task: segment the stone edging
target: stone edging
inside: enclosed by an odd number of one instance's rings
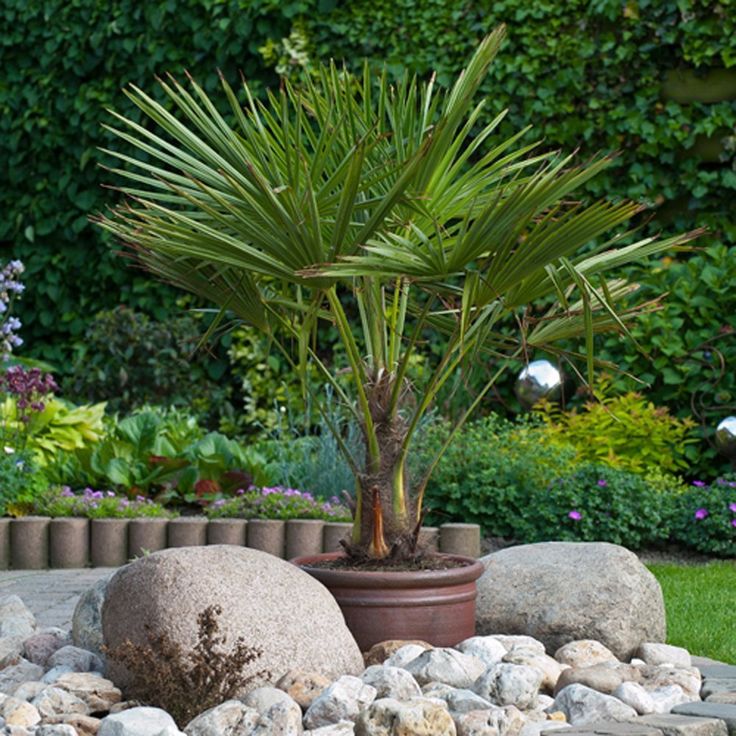
[[[351,524],[313,520],[271,520],[217,519],[209,520],[205,517],[182,517],[170,520],[157,518],[113,519],[55,518],[30,516],[13,519],[0,517],[0,569],[27,569],[101,567],[117,567],[136,556],[170,547],[230,544],[258,549],[286,559],[339,549],[339,540],[349,532]],[[446,524],[439,527],[422,527],[421,536],[428,548],[447,553],[480,557],[480,526],[473,524]]]

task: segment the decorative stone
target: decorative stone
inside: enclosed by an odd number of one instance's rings
[[[24,649],[24,639],[20,636],[7,636],[0,639],[0,669],[19,663],[22,658],[22,654]]]
[[[462,688],[456,688],[440,683],[431,683],[423,688],[422,692],[426,697],[437,698],[443,700],[447,703],[448,708],[453,714],[460,713],[466,713],[477,710],[484,711],[494,707],[492,703],[471,690]]]
[[[49,687],[49,684],[39,681],[30,681],[22,684],[17,688],[13,694],[13,697],[30,702],[38,695]]]
[[[39,726],[34,733],[34,736],[77,736],[78,734],[77,730],[72,726],[67,724],[48,724]]]
[[[47,687],[30,702],[35,706],[40,714],[41,718],[68,713],[73,713],[88,714],[90,710],[84,701],[67,691],[56,687]]]
[[[341,721],[336,724],[332,724],[312,730],[304,731],[304,736],[354,736],[355,732],[355,724],[351,721]]]
[[[52,717],[46,719],[46,724],[66,724],[72,726],[79,736],[94,736],[98,733],[101,722],[99,718],[77,714],[66,714]]]
[[[506,708],[494,707],[481,710],[475,710],[462,713],[453,713],[453,718],[455,722],[458,736],[518,736],[525,723],[522,714],[512,706],[507,706]]]
[[[253,708],[261,714],[265,713],[276,704],[284,704],[290,707],[295,705],[299,713],[299,717],[301,717],[301,710],[296,702],[283,690],[276,687],[264,686],[250,691],[240,699],[246,706]]]
[[[292,669],[316,672],[331,678],[364,671],[362,656],[333,597],[319,582],[294,565],[257,550],[226,545],[166,549],[135,561],[118,571],[109,583],[102,614],[105,642],[113,649],[127,640],[146,645],[151,637],[165,632],[169,639],[188,652],[197,636],[197,617],[207,606],[216,605],[223,610],[218,620],[221,633],[232,648],[239,637],[262,650],[262,655],[246,669],[246,675],[267,671],[274,682]],[[130,676],[123,667],[111,660],[106,670],[113,681],[124,686]],[[299,616],[291,616],[285,626],[285,616],[287,611],[299,611]],[[217,575],[202,574],[207,570],[217,570]]]
[[[47,684],[53,684],[63,675],[71,673],[75,670],[65,664],[60,666],[54,667],[47,671],[41,679],[41,681]]]
[[[563,670],[563,666],[549,655],[543,654],[539,654],[522,646],[513,647],[503,658],[503,661],[507,663],[523,665],[537,669],[542,675],[541,689],[551,693],[554,689],[558,681]]]
[[[341,677],[324,690],[312,703],[305,714],[303,721],[305,727],[309,729],[336,723],[342,720],[350,720],[354,721],[360,711],[373,702],[376,696],[376,689],[356,677],[346,675]]]
[[[431,649],[432,645],[420,640],[387,640],[373,645],[369,651],[363,655],[366,667],[386,662],[386,660],[399,650],[409,645],[413,645],[420,648],[416,650],[418,655],[423,650]]]
[[[18,664],[7,667],[0,672],[0,692],[9,695],[13,695],[16,689],[22,684],[26,682],[39,680],[44,674],[43,668],[31,663],[26,660],[21,660]]]
[[[701,718],[689,716],[666,714],[668,715],[649,715],[642,718],[636,719],[635,723],[651,726],[659,731],[665,736],[727,736],[728,732],[725,722],[716,718]]]
[[[149,707],[138,707],[108,716],[102,719],[97,736],[184,736],[177,727],[172,717],[162,709]]]
[[[612,693],[612,695],[631,707],[640,715],[647,715],[655,712],[655,704],[650,693],[639,683],[631,682],[622,682]]]
[[[596,640],[583,640],[571,641],[559,648],[555,653],[554,658],[559,662],[574,668],[579,668],[588,667],[613,661],[618,661],[613,653],[605,646]]]
[[[535,651],[539,654],[543,654],[546,652],[544,644],[540,641],[531,636],[525,635],[491,634],[490,636],[504,646],[508,651],[516,647],[522,647],[528,650]]]
[[[720,679],[711,677],[707,677],[701,686],[700,695],[703,700],[708,699],[709,696],[718,693],[727,693],[736,691],[736,679]]]
[[[100,579],[80,596],[74,611],[72,619],[72,638],[74,645],[100,655],[103,642],[101,619],[101,611],[109,581],[112,575]]]
[[[45,631],[39,632],[26,639],[23,644],[23,655],[29,661],[42,667],[46,666],[49,659],[56,651],[70,643],[68,634],[60,629],[51,629]]]
[[[403,702],[390,698],[384,698],[375,701],[357,717],[355,732],[356,736],[456,736],[456,727],[443,702],[424,698],[416,698]]]
[[[654,713],[661,714],[668,713],[677,705],[691,701],[691,697],[683,691],[684,690],[678,685],[665,686],[649,691],[649,693],[654,705]]]
[[[229,700],[205,711],[196,717],[185,727],[184,731],[187,736],[238,736],[242,734],[250,734],[258,725],[260,721],[260,716],[257,710],[248,707],[238,700]]]
[[[97,655],[90,651],[71,645],[67,645],[59,649],[50,656],[48,660],[48,666],[52,667],[65,666],[76,672],[92,672],[90,671],[102,672],[104,668],[103,662]]]
[[[376,689],[376,698],[394,698],[398,700],[404,700],[423,695],[422,691],[415,679],[407,670],[395,667],[378,665],[374,665],[367,668],[361,676],[361,680]]]
[[[272,736],[276,734],[283,736],[299,736],[303,733],[302,720],[302,712],[298,705],[292,701],[291,703],[281,702],[273,704],[265,713],[261,714],[261,722],[256,729],[252,732],[252,736]]]
[[[90,673],[73,673],[63,675],[57,679],[55,686],[71,693],[85,702],[92,713],[109,711],[112,706],[122,700],[122,693],[110,680]]]
[[[536,669],[528,666],[504,663],[499,663],[490,668],[478,678],[473,687],[474,691],[487,700],[498,705],[513,705],[523,710],[534,706],[542,680],[542,674]]]
[[[19,637],[26,638],[31,636],[36,631],[36,623],[35,618],[31,612],[17,595],[7,595],[0,598],[0,637]]]
[[[616,668],[603,665],[595,665],[590,667],[578,668],[570,668],[561,673],[555,688],[555,694],[571,684],[578,683],[602,693],[611,694],[624,681],[624,677]]]
[[[530,635],[540,640],[552,652],[571,641],[591,638],[602,643],[619,659],[628,660],[642,642],[663,641],[665,633],[665,613],[661,588],[654,577],[633,553],[620,546],[604,543],[547,542],[506,548],[482,558],[486,573],[478,580],[477,629],[479,634],[492,634],[499,631]]]
[[[425,652],[428,648],[418,644],[407,644],[396,651],[385,660],[384,664],[388,666],[404,667],[409,663]]]
[[[644,661],[646,664],[654,666],[663,665],[668,665],[676,667],[691,667],[691,661],[690,653],[685,648],[659,643],[646,642],[641,644],[637,652],[637,657]]]
[[[423,652],[417,657],[406,664],[404,668],[412,674],[420,685],[435,681],[461,688],[470,688],[486,668],[483,662],[479,659],[450,648],[434,648]]]
[[[41,720],[41,716],[35,706],[25,701],[9,696],[5,696],[0,701],[0,715],[4,720],[6,726],[14,726],[31,727],[37,725]]]
[[[641,668],[643,678],[642,683],[646,689],[652,690],[671,685],[678,685],[693,700],[700,700],[701,678],[699,670],[693,667],[683,668],[675,668],[663,666],[657,667],[645,667]]]
[[[308,709],[314,699],[322,693],[331,683],[330,679],[318,673],[303,672],[296,670],[289,670],[275,685],[282,690],[292,698],[304,710]]]
[[[508,650],[495,636],[476,636],[465,640],[456,646],[457,650],[469,655],[474,656],[483,661],[487,667],[489,667],[501,661],[506,654]]]
[[[564,713],[569,723],[574,726],[581,726],[591,724],[601,720],[626,721],[636,717],[636,711],[616,698],[602,693],[580,684],[571,684],[559,692],[555,698],[554,709]]]

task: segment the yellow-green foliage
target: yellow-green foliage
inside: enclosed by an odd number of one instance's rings
[[[617,468],[643,474],[657,473],[674,474],[687,467],[686,450],[688,445],[694,442],[693,430],[696,425],[692,420],[673,417],[666,408],[656,407],[639,393],[630,392],[620,396],[586,403],[583,411],[561,412],[557,406],[543,403],[539,410],[545,421],[545,432],[553,443],[574,447],[579,461],[599,462]]]
[[[47,466],[59,451],[78,451],[97,443],[104,435],[103,419],[106,403],[76,406],[57,398],[51,398],[45,401],[44,411],[33,414],[27,428],[27,446],[34,454],[37,464],[41,467]],[[10,422],[14,422],[12,402],[7,402],[3,412]]]

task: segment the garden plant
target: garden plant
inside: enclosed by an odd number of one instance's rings
[[[225,113],[192,79],[186,87],[173,79],[160,82],[170,104],[162,105],[136,86],[126,93],[147,119],[146,125],[116,113],[110,128],[135,154],[107,151],[123,163],[114,171],[126,178],[125,201],[100,220],[149,271],[219,306],[218,320],[233,317],[263,330],[303,378],[309,364],[328,383],[362,429],[365,456],[346,454],[356,479],[354,530],[347,550],[353,558],[405,560],[415,554],[427,479],[455,435],[452,430],[420,477],[408,478],[407,463],[416,431],[440,390],[472,361],[489,361],[494,367],[490,380],[469,402],[456,427],[469,417],[508,365],[538,350],[561,354],[559,341],[583,336],[588,379],[592,380],[594,333],[612,329],[626,332],[626,322],[649,306],[630,299],[637,285],[610,275],[615,269],[690,241],[699,233],[638,240],[624,227],[642,208],[628,201],[582,203],[574,193],[612,162],[603,155],[577,165],[573,157],[518,143],[526,130],[502,139],[495,133],[504,113],[478,129],[477,122],[490,101],[476,96],[505,34],[501,27],[482,40],[464,72],[448,91],[410,77],[391,85],[386,74],[355,76],[333,64],[320,66],[299,88],[287,80],[261,104],[244,83],[242,103],[224,78],[221,84],[230,109]],[[414,383],[406,380],[411,359],[430,331],[446,338],[444,353]],[[346,371],[321,359],[315,340],[319,323],[333,324],[345,353]],[[306,379],[303,387],[325,418],[329,411]],[[356,334],[350,327],[353,311],[360,327]]]

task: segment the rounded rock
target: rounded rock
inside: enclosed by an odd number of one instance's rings
[[[561,647],[555,652],[554,657],[560,663],[569,665],[570,667],[577,668],[589,667],[607,662],[614,662],[618,661],[615,656],[609,649],[599,642],[594,640],[579,640],[569,642]]]
[[[177,727],[172,717],[162,709],[150,707],[138,707],[105,717],[100,724],[98,736],[184,736]]]
[[[500,663],[490,668],[478,678],[473,687],[474,691],[487,700],[499,706],[513,705],[522,710],[532,708],[535,704],[542,680],[542,673],[538,670],[529,666],[504,663]]]
[[[530,635],[542,642],[549,651],[556,651],[571,640],[593,639],[607,646],[618,659],[628,661],[642,642],[664,640],[666,627],[663,596],[659,583],[634,554],[622,547],[607,543],[546,542],[502,549],[481,559],[486,571],[478,581],[477,630],[479,634],[506,632]]]

